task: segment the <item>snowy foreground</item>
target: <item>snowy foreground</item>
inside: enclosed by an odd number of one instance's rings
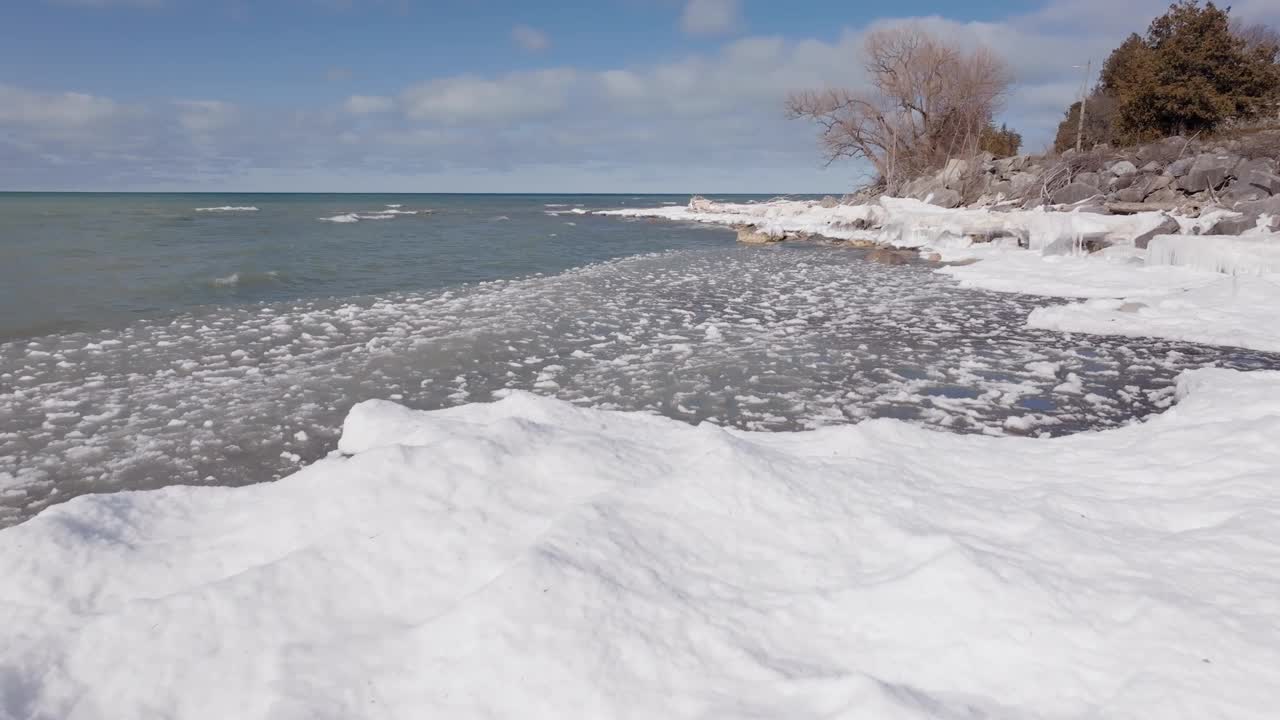
[[[346,421],[339,457],[323,460],[282,481],[234,489],[182,487],[76,498],[0,534],[0,715],[13,718],[179,717],[184,718],[831,718],[1271,718],[1280,699],[1280,490],[1280,373],[1197,370],[1182,376],[1177,407],[1141,425],[1050,440],[950,435],[886,420],[800,433],[742,433],[650,416],[592,410],[526,394],[424,414],[379,400],[357,405]]]
[[[886,198],[873,205],[840,205],[829,209],[808,201],[776,201],[754,204],[718,203],[697,199],[689,206],[603,211],[603,215],[754,226],[770,234],[809,233],[837,239],[864,240],[936,254],[943,260],[980,262],[940,269],[964,286],[997,291],[1095,300],[1032,313],[1028,325],[1061,331],[1141,336],[1280,352],[1280,324],[1274,308],[1280,307],[1280,235],[1258,231],[1238,237],[1194,235],[1228,213],[1216,212],[1200,218],[1176,218],[1181,234],[1155,235],[1146,251],[1134,248],[1134,239],[1159,228],[1167,216],[1154,212],[1120,216],[1042,210],[1001,212],[984,209],[944,209],[915,200]],[[1082,246],[1089,240],[1113,244],[1099,253],[1085,254]]]
[[[517,392],[499,401],[419,413],[386,401],[362,402],[347,416],[337,453],[277,482],[234,488],[171,486],[155,491],[78,496],[0,534],[0,718],[637,718],[1187,718],[1273,718],[1280,695],[1280,372],[1199,369],[1180,375],[1175,406],[1150,420],[1113,430],[1045,439],[948,434],[889,419],[795,433],[751,433],[639,414],[608,412]],[[877,208],[834,209],[833,213],[883,213],[876,230],[841,229],[808,204],[778,223],[827,225],[822,234],[862,233],[981,262],[944,268],[963,284],[1079,298],[1078,304],[1037,310],[1028,321],[1041,327],[1147,334],[1280,350],[1275,268],[1267,265],[1273,237],[1249,237],[1217,255],[1172,235],[1143,252],[1124,242],[1154,220],[930,210],[892,202]],[[1021,235],[1032,250],[968,240],[975,223]],[[1100,223],[1118,244],[1100,256],[1080,257],[1070,251]],[[687,208],[677,208],[664,211],[673,219],[703,220]],[[778,204],[731,213],[791,212]]]

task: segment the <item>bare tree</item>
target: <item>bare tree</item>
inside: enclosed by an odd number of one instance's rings
[[[1261,52],[1265,54],[1274,62],[1280,62],[1280,32],[1276,28],[1260,23],[1247,25],[1238,18],[1231,18],[1230,29],[1233,35],[1244,42],[1245,50],[1251,52]]]
[[[983,130],[990,123],[1012,81],[1006,63],[984,47],[969,52],[945,42],[920,27],[909,25],[873,31],[864,41],[864,55],[870,87],[864,90],[832,89],[794,93],[787,99],[788,116],[813,120],[821,126],[820,141],[828,163],[843,158],[864,158],[874,166],[879,182],[892,192],[904,181],[944,165],[949,158],[970,155],[976,151]]]

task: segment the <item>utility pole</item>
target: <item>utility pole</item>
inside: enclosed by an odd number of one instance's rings
[[[1090,58],[1085,67],[1086,71],[1082,85],[1079,117],[1077,133],[1076,152],[1082,151],[1083,130],[1084,128],[1087,98],[1088,81],[1091,75],[1091,60]]]

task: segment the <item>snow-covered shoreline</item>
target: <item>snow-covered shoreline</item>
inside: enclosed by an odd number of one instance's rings
[[[1275,483],[1280,454],[1280,373],[1198,370],[1181,378],[1178,406],[1142,424],[1049,440],[948,435],[890,420],[798,433],[745,433],[639,414],[592,410],[519,392],[501,401],[426,413],[375,400],[355,407],[345,424],[342,451],[279,482],[236,488],[179,487],[77,498],[0,533],[0,677],[5,717],[311,718],[942,717],[1266,718],[1280,699],[1274,675],[1280,661],[1280,500]]]
[[[877,204],[824,206],[819,202],[779,200],[754,204],[716,203],[697,198],[687,206],[599,211],[601,215],[626,218],[651,218],[732,226],[749,225],[773,235],[804,234],[914,249],[946,261],[971,261],[938,269],[968,288],[1087,300],[1081,303],[1033,312],[1028,325],[1068,332],[1144,336],[1280,352],[1280,322],[1268,308],[1280,308],[1280,234],[1259,232],[1239,237],[1194,235],[1217,221],[1218,213],[1199,218],[1175,218],[1184,234],[1152,236],[1149,250],[1135,247],[1135,238],[1156,232],[1169,217],[1159,212],[1113,215],[1040,209],[1000,211],[982,208],[943,209],[917,200],[882,198]],[[1090,239],[1111,246],[1088,255],[1081,249]]]
[[[172,486],[152,491],[80,496],[0,534],[0,718],[669,718],[970,717],[1269,718],[1280,701],[1280,485],[1280,371],[1239,372],[1208,367],[1180,375],[1175,406],[1160,415],[1118,429],[1045,439],[948,434],[893,419],[791,433],[748,432],[586,407],[526,393],[425,413],[377,399],[359,404],[347,415],[337,453],[279,481],[236,488]],[[708,221],[686,207],[620,211],[617,215],[756,225],[884,242],[978,263],[940,268],[966,286],[1078,298],[1082,302],[1034,311],[1029,324],[1061,330],[1151,335],[1280,350],[1276,276],[1246,253],[1232,255],[1236,276],[1174,264],[1155,264],[1124,238],[1149,230],[1153,218],[929,210],[892,202],[875,207],[825,209],[814,203],[737,206]],[[1100,234],[1116,244],[1092,256],[1073,254],[1082,237]]]

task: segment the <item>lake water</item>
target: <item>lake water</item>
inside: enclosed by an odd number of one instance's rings
[[[0,194],[0,527],[80,493],[156,487],[174,483],[235,485],[272,480],[333,450],[344,414],[355,402],[378,397],[425,409],[489,400],[511,390],[531,391],[597,407],[652,411],[690,422],[712,422],[752,430],[796,430],[879,417],[901,418],[960,433],[1053,435],[1121,425],[1170,405],[1175,374],[1207,363],[1239,368],[1280,367],[1276,355],[1157,341],[1065,335],[1023,328],[1025,316],[1046,299],[960,289],[925,264],[889,267],[866,262],[863,252],[810,244],[741,248],[728,230],[591,216],[585,210],[687,202],[686,196],[108,195]]]

